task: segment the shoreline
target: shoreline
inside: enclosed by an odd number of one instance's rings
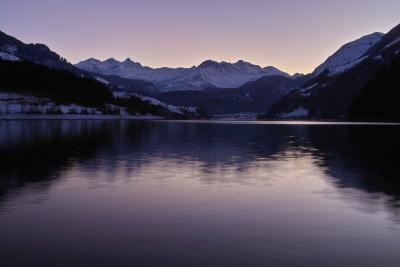
[[[160,116],[142,115],[138,116],[130,115],[76,115],[70,114],[62,115],[34,114],[4,114],[0,116],[0,120],[164,120],[166,119]]]
[[[48,114],[2,114],[0,117],[0,121],[15,120],[138,120],[182,122],[189,123],[204,123],[227,124],[241,124],[274,125],[345,125],[354,126],[358,125],[360,126],[377,125],[400,126],[400,122],[392,122],[352,121],[326,121],[322,120],[320,121],[314,120],[267,120],[223,119],[222,118],[197,120],[189,119],[185,120],[173,119],[168,119],[160,116],[144,115],[140,115],[136,116],[132,115],[94,115],[56,114],[52,115]]]

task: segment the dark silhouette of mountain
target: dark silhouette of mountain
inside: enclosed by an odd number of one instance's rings
[[[84,78],[78,76],[68,71],[64,71],[24,61],[17,61],[13,62],[0,60],[0,74],[2,78],[0,81],[0,87],[2,91],[24,93],[28,92],[36,96],[43,97],[47,97],[58,103],[74,103],[87,106],[101,107],[106,103],[111,103],[113,99],[111,91],[100,83],[92,79]]]
[[[400,107],[399,103],[400,95],[400,58],[397,58],[392,64],[383,68],[374,79],[369,82],[368,84],[354,100],[351,104],[349,110],[349,120],[354,120],[385,121],[400,121]]]
[[[138,80],[123,78],[119,76],[98,74],[92,73],[93,76],[107,84],[115,90],[130,93],[136,93],[145,96],[155,96],[160,93],[157,89],[154,83],[148,81]]]
[[[371,117],[367,117],[368,112],[361,112],[361,106],[368,110],[366,104],[374,101],[370,96],[375,95],[375,103],[371,108],[375,105],[376,112],[384,106],[389,104],[392,100],[387,98],[395,96],[392,88],[399,84],[394,77],[398,71],[396,65],[400,55],[400,24],[382,37],[378,42],[373,45],[358,59],[340,68],[341,71],[332,75],[331,71],[326,70],[311,78],[301,89],[293,91],[272,106],[262,118],[281,118],[301,108],[307,111],[307,113],[303,113],[301,117],[309,119],[347,119],[351,108],[352,110],[351,118],[357,118],[365,120],[379,119],[380,120],[394,120],[393,116],[385,117],[390,110],[394,111],[393,108],[385,107],[386,115],[376,113],[376,118]],[[358,102],[353,104],[353,100]]]
[[[17,60],[28,61],[34,63],[44,65],[53,68],[79,72],[77,68],[67,62],[67,60],[56,53],[50,50],[46,45],[42,44],[26,44],[15,38],[0,31],[0,50],[3,54],[13,56]]]
[[[126,79],[117,76],[97,74],[84,70],[78,68],[71,64],[64,58],[52,51],[45,44],[26,44],[15,38],[0,31],[0,59],[8,59],[14,61],[26,61],[56,69],[66,70],[88,78],[93,78],[101,77],[110,83],[106,84],[114,89],[122,88],[127,91],[140,93],[151,94],[155,89],[153,83],[140,80]]]
[[[302,85],[303,81],[300,77],[295,79],[279,76],[265,76],[255,81],[249,82],[238,88],[230,88],[226,89],[216,88],[210,88],[200,91],[175,91],[164,93],[157,97],[162,101],[170,104],[177,105],[197,106],[204,108],[209,114],[230,114],[248,112],[259,113],[267,109],[282,97],[291,91],[297,89]]]
[[[0,87],[2,91],[33,95],[40,98],[49,98],[57,104],[76,104],[88,107],[95,107],[107,114],[116,112],[108,109],[106,104],[112,104],[126,108],[130,114],[151,114],[175,118],[181,118],[182,116],[173,113],[161,106],[157,106],[141,99],[140,97],[133,95],[127,98],[118,98],[114,97],[110,89],[102,83],[90,78],[81,77],[72,72],[50,68],[46,66],[23,61],[4,61],[0,60]]]

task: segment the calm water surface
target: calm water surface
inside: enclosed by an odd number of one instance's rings
[[[2,267],[17,266],[97,267],[106,266],[316,266],[375,266],[400,267],[400,126],[324,125],[281,125],[234,123],[107,121],[44,121],[0,121],[0,259]]]

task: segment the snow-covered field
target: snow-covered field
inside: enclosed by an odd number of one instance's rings
[[[94,108],[80,106],[75,104],[65,105],[58,105],[46,98],[38,98],[34,96],[22,94],[4,92],[0,92],[0,115],[13,114],[85,114],[100,115],[101,113],[100,111]]]
[[[86,107],[74,104],[66,105],[58,105],[46,98],[39,98],[29,95],[4,92],[0,92],[0,119],[41,119],[45,118],[58,119],[60,118],[65,119],[141,119],[160,119],[163,117],[148,115],[129,115],[124,108],[112,105],[108,105],[108,108],[119,111],[119,115],[114,115],[104,114],[96,108]]]

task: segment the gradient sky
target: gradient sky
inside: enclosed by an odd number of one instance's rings
[[[337,0],[333,1],[317,0],[144,0],[95,0],[0,0],[0,30],[12,35],[25,42],[44,43],[73,63],[91,57],[102,59],[113,57],[121,60],[127,57],[152,67],[169,66],[173,67],[197,65],[206,59],[232,62],[242,59],[263,66],[272,65],[289,72],[310,72],[343,44],[364,35],[377,31],[386,32],[400,22],[400,0]]]

